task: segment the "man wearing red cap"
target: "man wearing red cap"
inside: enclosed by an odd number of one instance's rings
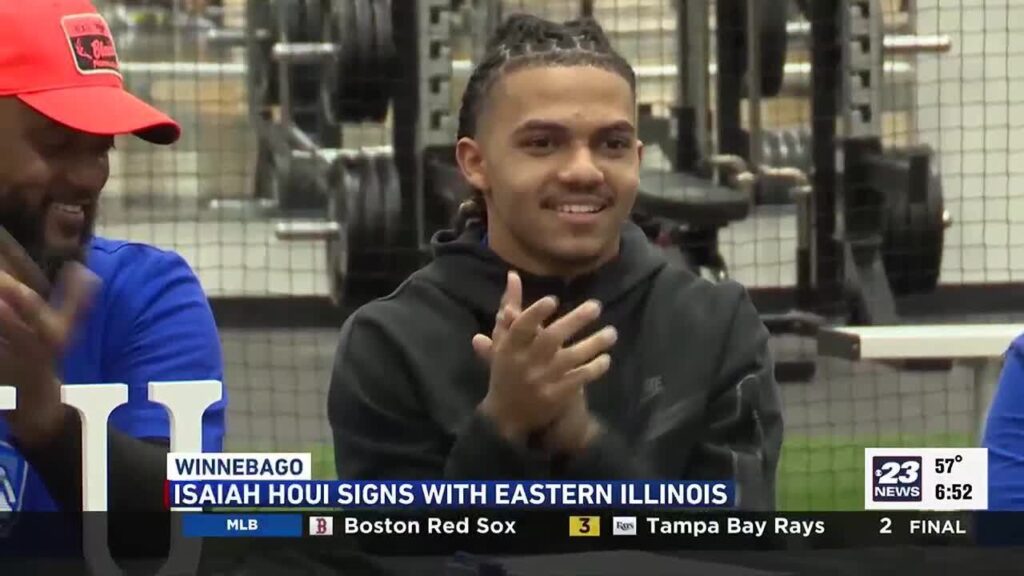
[[[108,156],[117,135],[133,135],[159,145],[176,142],[181,130],[174,121],[124,90],[117,51],[107,24],[88,0],[34,0],[27,2],[0,2],[0,181],[0,225],[17,242],[0,242],[0,384],[17,388],[17,409],[0,414],[0,507],[16,511],[81,510],[81,430],[77,412],[61,402],[61,384],[126,383],[130,400],[113,412],[109,421],[109,509],[162,509],[169,427],[166,409],[147,400],[148,382],[223,380],[219,337],[206,297],[194,273],[179,255],[142,244],[93,236],[99,196],[109,176]],[[204,451],[220,451],[224,432],[224,400],[209,409],[204,417]]]

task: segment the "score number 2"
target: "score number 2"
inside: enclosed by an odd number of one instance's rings
[[[881,525],[879,530],[879,534],[885,534],[883,535],[893,534],[891,529],[892,523],[891,519],[887,517],[881,518]]]

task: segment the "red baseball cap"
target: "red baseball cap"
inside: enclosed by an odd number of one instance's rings
[[[125,90],[116,48],[109,26],[89,0],[0,0],[0,92],[0,96],[15,96],[27,105],[54,121],[82,132],[108,136],[132,134],[155,144],[172,144],[180,137],[180,126],[169,117]]]

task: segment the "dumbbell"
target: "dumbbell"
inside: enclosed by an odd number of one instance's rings
[[[899,27],[886,25],[882,44],[885,54],[948,53],[952,48],[952,41],[949,35],[929,35],[907,34],[901,33]],[[787,35],[790,41],[809,42],[811,34],[811,23],[804,21],[791,21],[786,24]]]
[[[246,7],[246,26],[242,35],[225,29],[213,31],[208,35],[209,41],[221,45],[242,45],[246,46],[247,72],[247,86],[249,97],[250,111],[255,120],[268,119],[272,108],[283,105],[289,116],[293,114],[301,116],[306,108],[314,112],[317,98],[318,71],[315,66],[308,67],[299,62],[285,71],[289,81],[284,85],[280,84],[281,70],[273,54],[273,47],[279,44],[304,43],[318,39],[323,0],[248,0]]]
[[[306,169],[317,171],[317,177],[329,182],[327,219],[315,220],[291,220],[278,223],[275,228],[276,239],[284,241],[322,241],[326,243],[327,264],[332,294],[336,301],[355,291],[372,290],[381,283],[393,282],[398,267],[390,260],[400,250],[400,239],[403,210],[400,184],[392,147],[382,146],[357,149],[318,149],[293,152],[293,161]]]

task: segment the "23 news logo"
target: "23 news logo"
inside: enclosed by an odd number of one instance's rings
[[[877,502],[922,502],[922,458],[909,456],[873,456],[872,461],[872,501]]]

